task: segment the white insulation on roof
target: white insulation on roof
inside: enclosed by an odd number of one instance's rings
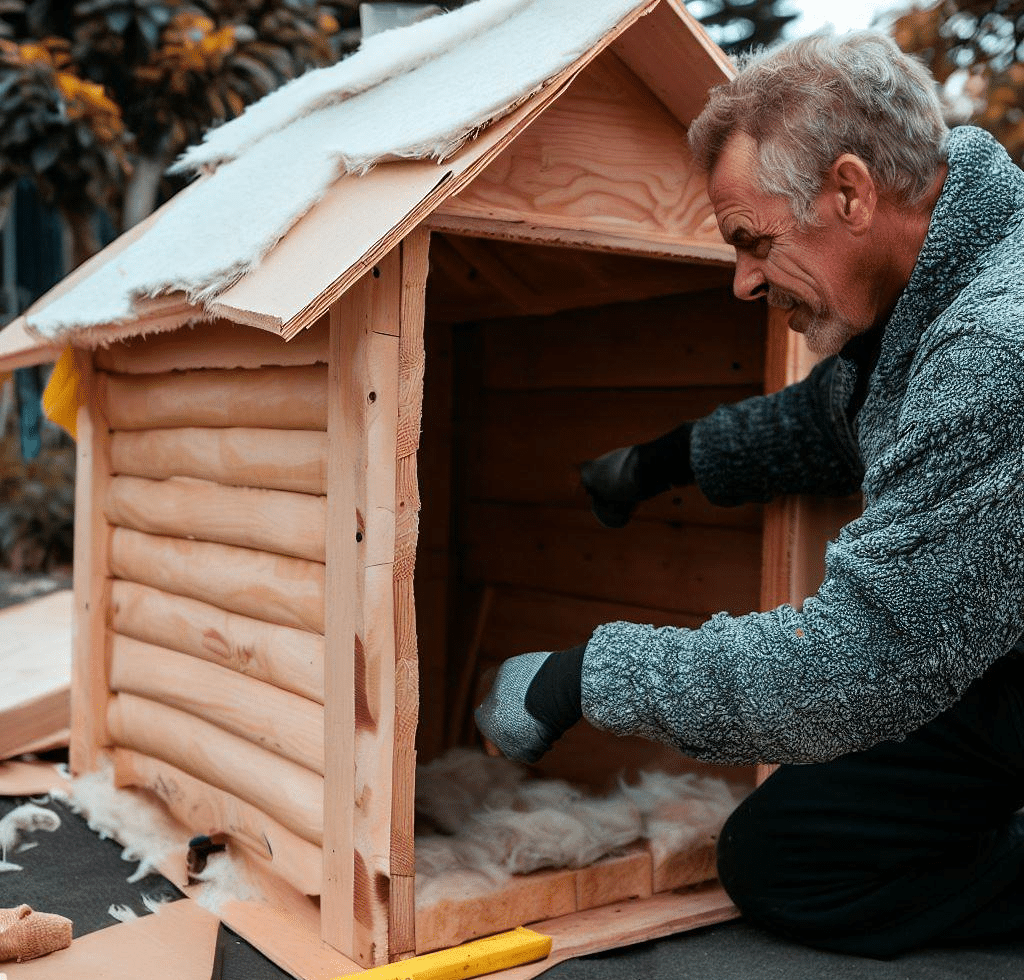
[[[55,339],[67,332],[131,320],[134,300],[182,290],[191,302],[207,303],[254,267],[342,174],[363,172],[382,160],[401,158],[447,158],[479,129],[501,117],[585,53],[641,3],[632,0],[479,0],[451,13],[372,37],[349,59],[297,79],[250,108],[243,116],[211,132],[203,143],[186,154],[177,168],[215,168],[212,176],[172,203],[146,233],[73,289],[29,316],[28,326],[44,338]]]

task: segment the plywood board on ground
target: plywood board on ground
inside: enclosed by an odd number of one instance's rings
[[[10,758],[69,727],[69,705],[73,596],[70,590],[62,590],[0,611],[0,758]]]

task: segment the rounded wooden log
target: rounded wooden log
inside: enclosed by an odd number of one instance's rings
[[[243,487],[227,487],[207,481],[184,478],[153,480],[129,476],[112,477],[107,490],[105,512],[110,524],[148,533],[233,545],[321,562],[325,562],[326,520],[326,498],[314,495]]]
[[[323,706],[257,679],[243,675],[204,660],[114,633],[110,635],[110,656],[109,679],[111,690],[133,694],[179,708],[323,775],[324,769],[324,737]]]
[[[322,365],[267,368],[253,370],[204,370],[144,375],[105,374],[104,413],[112,430],[134,430],[190,426],[271,428],[326,431],[327,405],[327,367]]]
[[[129,581],[115,580],[111,586],[108,620],[110,627],[121,635],[194,656],[259,679],[322,704],[323,694],[324,638],[316,633],[268,623],[220,609],[207,603],[173,594]]]
[[[193,835],[225,833],[247,848],[264,867],[290,884],[304,895],[319,895],[323,870],[322,852],[319,847],[303,839],[253,805],[196,778],[176,767],[149,756],[127,749],[116,749],[113,754],[115,782],[119,786],[145,787],[163,801],[171,814]]]
[[[268,814],[306,841],[321,845],[323,834],[323,778],[310,770],[183,711],[130,694],[118,694],[110,699],[107,712],[109,731],[115,745],[135,750],[175,766],[196,778],[238,797]]]
[[[271,332],[221,319],[174,331],[133,338],[96,350],[95,360],[99,369],[110,372],[151,374],[174,370],[207,369],[257,368],[267,366],[293,366],[327,362],[327,323],[325,317],[289,342]]]
[[[316,494],[326,494],[327,452],[327,433],[318,431],[241,428],[214,429],[190,427],[112,433],[110,448],[112,473],[157,479],[181,476],[209,480],[220,484]]]
[[[320,563],[233,546],[151,535],[123,528],[114,528],[111,535],[110,568],[113,576],[212,604],[226,610],[276,624],[310,630],[324,634],[324,586],[325,566]]]

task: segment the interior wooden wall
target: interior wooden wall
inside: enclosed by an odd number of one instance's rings
[[[759,606],[762,525],[760,507],[714,508],[692,487],[643,504],[627,528],[614,532],[597,524],[579,480],[579,464],[611,449],[656,437],[679,423],[763,390],[765,336],[763,310],[733,300],[720,269],[631,259],[605,255],[594,288],[587,282],[592,254],[561,251],[559,284],[543,293],[549,309],[532,316],[523,290],[502,299],[495,259],[522,280],[545,273],[544,250],[534,251],[532,266],[523,251],[494,255],[495,243],[456,242],[452,250],[443,239],[431,272],[455,251],[478,275],[440,282],[428,296],[427,358],[423,445],[421,537],[418,574],[433,576],[433,613],[425,613],[426,591],[417,585],[419,618],[430,614],[445,636],[420,637],[422,699],[420,761],[455,743],[474,740],[470,709],[486,686],[485,673],[506,657],[527,651],[561,649],[586,641],[595,626],[617,619],[681,626],[698,625],[719,609],[742,614]],[[602,771],[593,770],[595,733],[584,725],[561,742],[540,768],[549,773],[604,784],[619,771],[654,764],[686,769],[686,760],[646,742],[601,738]],[[452,325],[441,322],[459,288],[472,293],[484,319]],[[581,263],[575,275],[565,273],[571,256]]]

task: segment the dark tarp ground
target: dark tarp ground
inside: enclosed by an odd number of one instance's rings
[[[629,980],[640,977],[661,980],[709,977],[719,980],[978,980],[1024,980],[1024,935],[1018,942],[976,949],[926,950],[883,962],[820,952],[781,941],[738,921],[560,964],[544,975],[545,980]],[[116,923],[107,910],[113,904],[127,905],[140,915],[148,914],[141,896],[168,897],[178,894],[171,884],[158,875],[151,875],[134,885],[126,883],[137,865],[121,860],[121,847],[111,840],[100,840],[81,819],[56,801],[48,805],[61,817],[62,827],[54,833],[35,832],[24,839],[39,842],[36,848],[7,856],[25,870],[0,875],[0,908],[26,903],[39,910],[59,913],[73,920],[76,937]],[[288,976],[236,935],[222,927],[219,980],[283,980]],[[25,800],[0,797],[0,816]],[[173,966],[159,977],[174,980]]]

